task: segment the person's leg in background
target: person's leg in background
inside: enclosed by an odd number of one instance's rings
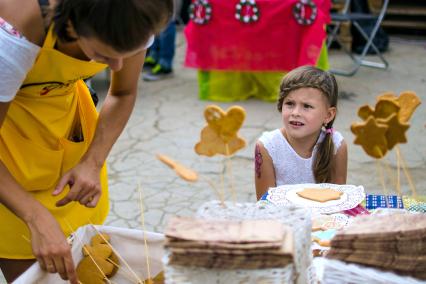
[[[157,64],[153,67],[149,73],[144,74],[143,79],[147,81],[154,81],[158,80],[163,79],[172,75],[173,69],[173,61],[175,53],[176,26],[175,20],[170,21],[165,30],[160,33],[156,38],[157,46],[158,49],[154,50],[153,55],[158,57],[153,57],[156,61]],[[148,57],[152,54],[149,52]],[[150,49],[154,47],[154,44]]]
[[[159,43],[159,39],[157,35],[154,39],[154,41],[150,48],[148,49],[143,68],[144,71],[150,72],[155,65],[157,64],[159,56],[159,48],[160,44]]]

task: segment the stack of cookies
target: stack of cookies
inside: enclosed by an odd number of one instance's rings
[[[374,215],[358,217],[344,230],[338,233],[331,241],[331,248],[326,257],[369,266],[373,266],[385,270],[391,270],[398,274],[407,275],[421,279],[426,280],[426,214],[393,214],[391,215]]]
[[[293,261],[293,242],[291,229],[274,220],[248,220],[238,221],[201,219],[178,217],[173,217],[170,221],[166,230],[166,247],[169,251],[169,264],[190,267],[198,267],[222,269],[256,269],[284,267]]]

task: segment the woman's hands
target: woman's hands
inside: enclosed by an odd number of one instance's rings
[[[68,280],[73,284],[78,282],[70,247],[58,223],[46,208],[40,206],[35,211],[32,217],[27,223],[31,233],[31,241],[33,252],[42,269],[52,273],[58,273],[63,280]]]
[[[70,186],[70,190],[67,195],[56,203],[56,206],[63,206],[73,201],[78,201],[81,205],[92,208],[96,206],[102,194],[102,190],[100,180],[100,173],[102,165],[92,163],[88,160],[83,160],[73,168],[64,174],[52,194],[56,196],[59,195],[67,184]]]

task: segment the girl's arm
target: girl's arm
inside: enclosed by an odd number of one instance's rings
[[[64,174],[53,193],[55,195],[59,195],[67,184],[71,185],[71,189],[65,197],[57,202],[57,206],[62,206],[67,204],[72,201],[77,201],[88,207],[95,207],[101,195],[100,175],[100,171],[113,145],[123,130],[129,118],[134,106],[137,93],[137,87],[138,81],[145,56],[145,50],[133,56],[123,60],[123,68],[117,72],[112,72],[110,89],[101,109],[93,141],[77,166]]]
[[[337,184],[346,184],[347,176],[347,163],[348,158],[347,145],[345,141],[346,140],[343,140],[334,157],[333,165],[332,170],[332,181],[330,182]]]
[[[258,200],[265,194],[270,187],[276,187],[275,172],[272,160],[269,154],[261,142],[257,141],[255,148],[255,178],[256,196]]]

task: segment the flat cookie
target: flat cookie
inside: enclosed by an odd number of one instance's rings
[[[401,92],[397,100],[401,108],[398,115],[401,122],[408,122],[416,108],[421,104],[421,102],[419,98],[416,94],[415,92],[409,91],[403,91],[405,92]]]
[[[187,181],[192,182],[197,181],[198,179],[198,174],[194,171],[188,168],[177,162],[166,156],[161,154],[156,154],[157,158],[164,163],[174,170],[178,176]]]
[[[314,201],[321,202],[326,202],[332,200],[336,200],[340,199],[340,198],[343,193],[332,189],[307,188],[303,190],[296,193],[300,196],[300,197]]]
[[[104,233],[95,235],[91,239],[91,244],[85,244],[82,249],[83,256],[82,260],[78,264],[76,270],[80,283],[105,283],[105,277],[109,278],[115,275],[119,267],[119,260],[117,256],[113,251],[112,247],[108,243],[110,239],[109,235]]]
[[[237,132],[241,127],[245,118],[245,112],[243,108],[238,106],[234,106],[230,108],[225,112],[219,107],[215,105],[211,105],[206,107],[204,114],[207,125],[202,129],[200,142],[195,145],[195,152],[200,155],[211,156],[218,154],[229,156],[233,154],[237,151],[243,148],[246,144],[245,140],[238,136]]]
[[[379,123],[388,126],[388,128],[385,135],[386,136],[387,146],[390,151],[396,144],[401,143],[406,143],[407,141],[405,134],[409,127],[409,124],[400,121],[400,120],[397,113],[395,113],[385,120],[378,120]]]
[[[372,157],[379,159],[383,157],[387,152],[388,148],[386,136],[386,132],[389,126],[382,124],[378,123],[376,119],[372,116],[369,116],[365,122],[359,123],[353,123],[351,126],[351,130],[355,135],[356,137],[353,144],[361,145],[365,152]]]

